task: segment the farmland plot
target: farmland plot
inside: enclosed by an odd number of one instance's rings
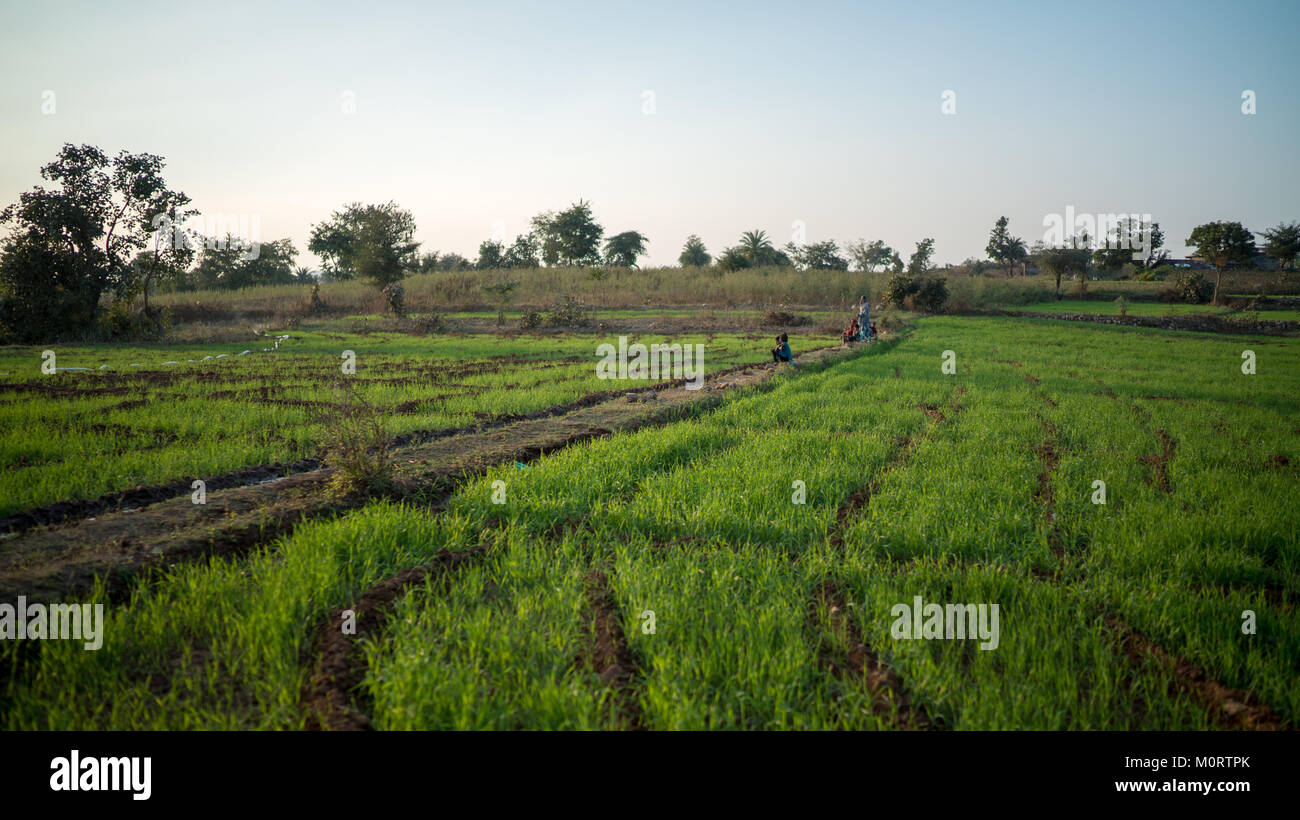
[[[315,521],[249,557],[182,566],[110,607],[100,652],[45,641],[17,667],[6,722],[10,728],[376,726],[380,728],[731,728],[1102,729],[1271,728],[1294,725],[1300,714],[1300,623],[1295,612],[1300,552],[1296,459],[1300,457],[1300,348],[1290,338],[1261,340],[1024,320],[924,319],[911,337],[816,372],[796,373],[693,419],[571,447],[523,467],[507,464],[465,484],[438,513],[382,501],[334,521]],[[970,634],[912,630],[926,604],[970,606]],[[327,658],[322,640],[360,600],[355,646]],[[1241,372],[1246,349],[1255,354],[1256,374]]]
[[[363,402],[383,414],[388,433],[407,438],[534,413],[620,386],[595,377],[592,337],[558,336],[508,339],[456,336],[423,337],[392,333],[354,334],[310,331],[294,333],[276,349],[223,345],[201,349],[153,348],[75,348],[54,350],[56,367],[85,369],[42,374],[43,350],[19,349],[0,354],[0,358],[0,516],[58,502],[87,499],[133,487],[175,484],[187,494],[190,482],[258,467],[269,476],[314,464],[319,458],[323,427]],[[631,341],[706,344],[705,372],[764,359],[766,338],[721,334],[704,337],[640,337]],[[348,351],[355,366],[346,393],[339,384]],[[830,343],[823,337],[809,344]]]

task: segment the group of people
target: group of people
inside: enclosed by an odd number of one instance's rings
[[[857,314],[852,320],[850,327],[842,332],[842,341],[846,345],[854,341],[870,341],[877,336],[877,330],[875,326],[870,320],[870,309],[867,297],[863,295],[859,301]],[[787,362],[796,367],[791,349],[788,342],[788,334],[783,333],[776,337],[777,345],[771,351],[773,362],[777,364]]]
[[[849,328],[842,332],[842,340],[845,345],[854,341],[869,341],[877,335],[877,330],[875,326],[870,320],[870,308],[866,295],[860,298],[857,315],[853,319]]]

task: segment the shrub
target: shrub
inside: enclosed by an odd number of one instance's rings
[[[1214,285],[1210,282],[1199,272],[1188,272],[1180,275],[1175,281],[1173,289],[1178,301],[1194,304],[1202,304],[1209,301],[1214,291]]]
[[[405,291],[400,282],[394,281],[385,286],[382,291],[385,297],[389,309],[396,315],[400,317],[405,315]]]
[[[570,296],[564,300],[556,303],[551,306],[545,319],[545,325],[552,327],[585,327],[591,324],[591,307],[582,303],[574,297]]]
[[[802,326],[812,323],[807,317],[785,311],[777,311],[775,310],[766,312],[764,319],[765,325],[780,326]]]
[[[382,416],[378,408],[364,400],[350,383],[342,382],[338,385],[343,399],[339,412],[318,414],[315,420],[323,426],[324,462],[336,470],[331,482],[332,489],[343,495],[358,494],[369,495],[386,491],[392,484],[394,467],[390,451],[392,440],[384,427]]]
[[[912,298],[916,309],[925,313],[937,313],[942,311],[948,299],[948,291],[945,279],[940,276],[920,280],[916,291]]]
[[[919,292],[920,286],[914,277],[900,273],[891,277],[884,295],[884,299],[886,303],[895,307],[903,307],[907,298]]]

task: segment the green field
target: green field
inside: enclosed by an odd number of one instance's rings
[[[381,411],[387,431],[394,435],[461,427],[540,410],[620,386],[595,376],[596,344],[618,339],[577,335],[492,337],[292,330],[278,349],[266,350],[273,342],[192,346],[61,347],[54,350],[56,367],[89,369],[43,375],[40,348],[7,348],[0,355],[0,516],[63,500],[87,499],[132,487],[206,478],[257,465],[287,463],[318,456],[324,427],[359,402]],[[629,342],[705,343],[705,372],[767,359],[772,340],[765,334],[636,335]],[[340,385],[344,350],[355,353],[356,371],[348,380],[351,396]],[[797,341],[805,348],[838,342],[838,338],[812,333]]]
[[[360,698],[376,728],[719,728],[1188,729],[1221,727],[1224,720],[1160,660],[1162,653],[1196,665],[1224,686],[1246,691],[1292,727],[1300,718],[1300,488],[1300,342],[1008,318],[929,318],[905,336],[827,366],[804,367],[683,420],[566,448],[527,466],[508,464],[464,484],[439,511],[381,501],[339,518],[314,520],[249,555],[179,565],[107,603],[104,648],[90,653],[69,642],[45,641],[18,660],[14,643],[4,728],[295,728],[315,719],[304,697],[315,661],[313,636],[324,619],[403,570],[428,564],[444,550],[465,556],[453,568],[405,588],[365,639]],[[590,377],[589,337],[527,342],[441,338],[431,344],[446,361],[491,362],[493,356],[536,357],[463,380],[489,388],[457,404],[431,397],[429,384],[383,382],[429,350],[426,339],[388,337],[354,341],[372,399],[390,408],[411,400],[445,403],[390,420],[396,431],[462,423],[479,412],[523,412],[604,388]],[[206,364],[159,394],[146,426],[202,432],[205,418],[239,426],[238,441],[274,429],[306,447],[310,430],[289,409],[251,409],[239,418],[202,394]],[[946,604],[999,605],[997,648],[982,650],[977,640],[895,638],[893,607],[915,599]],[[223,376],[279,389],[278,377],[312,399],[344,340],[306,336],[290,358],[240,364]],[[128,425],[140,410],[109,410],[118,396],[79,399],[8,402],[6,428],[64,424],[73,412]],[[221,441],[186,451],[157,475],[184,475],[297,453],[275,438],[223,458]],[[16,480],[0,489],[7,509],[113,486],[96,475],[77,483],[62,475],[36,491]],[[69,352],[67,362],[106,360],[117,367],[158,350]],[[737,337],[710,364],[749,360],[751,341]],[[5,433],[6,482],[24,437]],[[1246,348],[1256,354],[1257,374],[1241,373]],[[1245,610],[1256,613],[1257,631],[1243,635]],[[36,365],[8,354],[0,370]],[[946,350],[955,355],[955,374],[941,372]],[[1105,504],[1094,503],[1098,480],[1105,483]]]
[[[1210,315],[1234,319],[1247,319],[1251,312],[1209,305],[1139,301],[1128,300],[1125,306],[1125,314],[1135,316],[1163,316]],[[1038,313],[1076,313],[1120,315],[1120,307],[1113,301],[1091,300],[1067,300],[1037,302],[1008,308],[1014,311]],[[1288,309],[1255,310],[1254,315],[1257,319],[1273,321],[1300,321],[1300,311]]]

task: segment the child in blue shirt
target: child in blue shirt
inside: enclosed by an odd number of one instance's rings
[[[780,336],[776,337],[777,345],[772,351],[773,363],[789,362],[792,366],[797,367],[794,361],[791,349],[788,343],[788,335],[783,332]]]

